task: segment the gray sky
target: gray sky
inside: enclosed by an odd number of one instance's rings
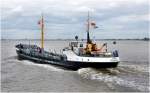
[[[35,39],[39,39],[40,37],[40,32],[38,24],[37,24],[40,19],[41,13],[43,12],[45,20],[45,38],[48,39],[55,39],[62,38],[60,39],[74,38],[75,35],[79,35],[79,38],[86,38],[86,29],[87,11],[90,11],[90,15],[92,20],[94,20],[99,28],[95,29],[91,29],[91,37],[94,37],[98,39],[124,38],[139,38],[148,37],[148,25],[150,21],[149,14],[149,9],[148,0],[2,0],[1,6],[0,4],[1,10],[1,31],[2,38],[7,39],[30,39],[28,38]]]

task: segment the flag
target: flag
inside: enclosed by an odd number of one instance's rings
[[[98,26],[94,26],[95,29],[99,27]]]
[[[39,20],[38,23],[41,27],[44,27],[43,19],[41,20]]]
[[[39,23],[38,24],[40,25],[41,24],[41,20],[37,22]]]
[[[96,24],[93,20],[91,23],[91,26],[95,26]]]
[[[95,25],[97,24],[93,21],[92,20],[90,24],[93,28],[97,29],[95,28],[97,28],[99,27]]]

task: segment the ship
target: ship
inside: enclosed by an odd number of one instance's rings
[[[90,20],[89,14],[88,12],[87,25],[87,29],[86,34],[87,32],[87,36],[86,40],[78,40],[78,36],[75,36],[75,40],[70,42],[69,41],[68,47],[66,47],[62,49],[62,53],[59,53],[47,51],[44,48],[44,19],[43,14],[40,21],[39,20],[39,24],[41,29],[41,47],[37,46],[38,45],[26,44],[22,44],[22,43],[15,45],[16,49],[16,51],[19,60],[30,60],[33,62],[43,64],[47,64],[60,66],[69,69],[76,70],[82,68],[90,67],[95,68],[113,68],[117,67],[120,61],[118,53],[118,51],[114,49],[113,51],[108,51],[107,43],[104,43],[100,46],[102,47],[98,47],[97,43],[93,41],[90,37],[90,33],[89,32],[92,27],[97,28],[96,24]],[[116,44],[116,42],[113,43]]]

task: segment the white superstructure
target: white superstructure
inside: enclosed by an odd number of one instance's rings
[[[104,62],[102,63],[107,62],[118,62],[120,61],[119,57],[114,55],[113,52],[99,52],[95,51],[95,55],[94,53],[89,55],[85,53],[85,44],[82,44],[84,43],[77,41],[72,42],[70,43],[68,48],[65,48],[63,51],[63,55],[64,53],[67,57],[68,62],[69,61],[84,62]]]

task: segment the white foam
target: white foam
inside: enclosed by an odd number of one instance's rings
[[[97,71],[92,68],[82,68],[78,70],[78,74],[82,76],[81,77],[85,78],[89,78],[91,74],[95,74],[99,72],[95,72]]]
[[[113,89],[114,89],[114,86],[112,85],[118,85],[122,86],[129,87],[140,90],[141,91],[149,90],[147,89],[148,88],[141,85],[136,84],[136,82],[134,81],[129,81],[125,79],[121,78],[117,76],[111,75],[109,74],[112,73],[120,73],[120,72],[114,69],[109,69],[110,71],[110,73],[105,73],[103,73],[94,69],[90,68],[81,68],[83,69],[79,69],[78,72],[81,77],[86,78],[93,80],[97,80],[100,81],[105,82],[108,86],[109,87]]]
[[[121,72],[117,69],[119,68],[109,68],[107,69],[110,73],[115,74],[119,74]]]

